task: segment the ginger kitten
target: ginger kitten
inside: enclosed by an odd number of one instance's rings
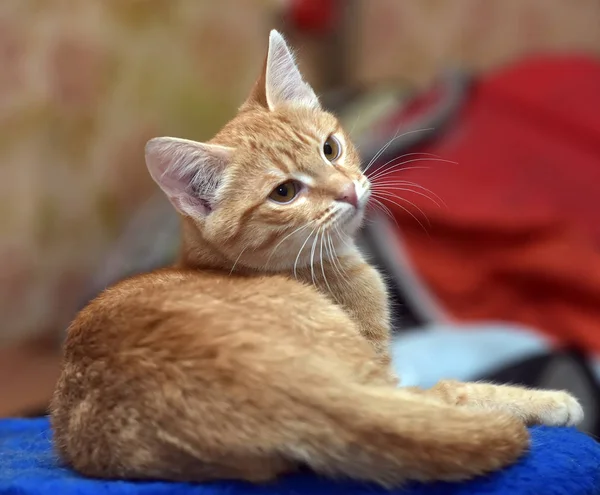
[[[63,369],[51,407],[57,453],[78,472],[92,477],[199,481],[236,478],[262,483],[306,465],[324,475],[366,480],[389,486],[409,480],[463,480],[504,466],[516,460],[528,447],[526,424],[574,424],[583,417],[577,401],[564,392],[526,390],[516,387],[444,382],[430,390],[399,389],[389,365],[389,309],[381,276],[361,257],[352,239],[362,220],[371,185],[361,171],[358,155],[335,117],[322,110],[313,89],[303,80],[282,37],[273,30],[263,73],[236,117],[207,144],[167,137],[150,140],[145,151],[149,171],[182,217],[183,245],[179,266],[127,279],[106,290],[78,314],[68,330]]]

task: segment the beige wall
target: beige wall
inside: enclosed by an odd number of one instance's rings
[[[262,60],[273,2],[254,0],[222,0],[218,2],[191,0],[1,0],[0,13],[0,343],[65,325],[83,296],[88,277],[122,227],[130,212],[155,190],[143,164],[143,146],[147,138],[166,133],[202,139],[210,136],[235,110],[258,72],[257,60]]]
[[[600,53],[600,0],[359,0],[357,16],[358,51],[356,55],[356,78],[361,81],[370,81],[385,78],[398,78],[417,83],[425,83],[450,62],[478,71],[495,67],[528,53],[547,51],[569,51],[573,50]]]

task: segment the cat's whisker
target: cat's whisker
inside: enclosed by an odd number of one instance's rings
[[[382,166],[379,172],[377,172],[372,176],[368,178],[372,182],[378,178],[389,174],[395,171],[400,168],[405,170],[416,169],[412,167],[410,168],[405,168],[404,166],[410,163],[418,162],[423,161],[448,163],[453,164],[457,164],[457,162],[441,158],[426,157],[422,158],[415,158],[397,163],[393,164],[390,168],[386,166],[398,159],[396,158],[391,160]]]
[[[438,208],[446,207],[445,203],[441,204],[434,198],[426,194],[419,191],[414,190],[410,188],[390,187],[374,192],[381,195],[385,194],[385,195],[398,198],[408,202],[408,199],[397,193],[400,191],[405,191],[422,197],[428,200]]]
[[[344,272],[342,264],[338,257],[335,246],[330,236],[330,245],[333,253],[332,258],[336,260],[336,264],[334,264],[338,273],[342,279],[346,284],[351,284],[351,281],[349,280]]]
[[[424,166],[419,166],[403,167],[404,163],[399,163],[401,164],[396,164],[391,167],[387,169],[382,171],[381,175],[374,176],[369,178],[371,184],[375,183],[383,177],[388,175],[391,173],[399,173],[412,170],[430,170],[432,167]]]
[[[447,205],[443,199],[438,195],[430,189],[423,186],[414,182],[402,180],[388,180],[383,182],[374,184],[372,186],[372,190],[379,190],[391,186],[399,185],[404,186],[410,186],[415,187],[421,190],[429,193],[433,196],[445,207],[447,207]]]
[[[408,209],[404,206],[397,202],[387,197],[382,197],[383,200],[391,203],[397,206],[410,215],[421,227],[427,234],[429,233],[421,221]],[[397,199],[403,200],[409,203],[413,206],[417,208],[424,216],[430,226],[429,220],[423,212],[413,203],[403,198],[395,196],[391,196]]]
[[[348,236],[345,234],[340,230],[338,225],[335,221],[332,225],[341,241],[347,246],[352,248],[351,244],[348,243],[346,239]]]
[[[434,128],[425,128],[423,129],[419,129],[408,131],[398,135],[398,129],[395,134],[375,155],[369,162],[365,168],[363,172],[364,174],[388,148],[394,141],[402,137],[415,133],[429,131],[434,130]]]
[[[266,262],[265,261],[265,266],[268,266],[271,259],[275,253],[278,248],[280,247],[283,242],[293,235],[310,226],[315,221],[311,221],[307,223],[296,229],[289,234],[284,237],[273,249]]]
[[[293,267],[293,273],[295,278],[297,279],[297,264],[301,255],[302,251],[312,235],[315,231],[317,227],[315,227],[309,234],[300,248],[296,257]]]
[[[229,276],[231,276],[234,271],[237,264],[245,251],[249,246],[245,246],[241,251],[237,258],[236,259],[229,273]]]
[[[372,201],[374,201],[376,206],[380,207],[380,211],[382,211],[393,220],[397,228],[401,228],[400,227],[396,218],[392,211],[386,205],[376,198],[372,198]]]
[[[369,169],[385,151],[391,144],[395,139],[399,138],[398,133],[399,129],[398,127],[393,137],[373,156],[366,166],[363,171],[363,174],[367,174],[366,173]]]
[[[391,192],[385,191],[380,191],[373,194],[377,197],[385,201],[389,201],[389,198],[394,198],[409,204],[414,208],[420,212],[429,224],[429,220],[427,216],[419,206],[413,202],[397,194]]]
[[[326,254],[327,259],[334,268],[335,264],[335,260],[333,256],[333,254],[329,247],[329,243],[331,242],[331,234],[328,232],[326,232],[325,242],[325,246]]]
[[[431,158],[441,158],[440,156],[432,153],[422,152],[409,152],[411,153],[406,153],[395,157],[391,159],[377,168],[374,172],[380,171],[388,165],[396,161],[397,160],[401,160],[407,157],[414,156],[420,156],[423,160]],[[368,169],[364,169],[363,174],[365,174]]]
[[[310,262],[311,278],[313,285],[317,286],[314,269],[314,256],[318,239],[322,228],[322,226],[318,228],[318,229],[312,245],[310,258]]]
[[[359,112],[352,126],[348,132],[348,135],[351,136],[361,116],[361,112]]]
[[[413,153],[408,153],[398,156],[392,158],[378,168],[383,169],[389,165],[398,160],[400,160],[408,156],[422,156],[418,159],[423,160],[431,159],[440,160],[444,159],[438,155],[432,153],[420,152],[415,152]]]
[[[336,271],[342,280],[344,282],[348,284],[350,283],[349,279],[348,279],[343,271],[343,268],[340,261],[337,256],[337,252],[336,252],[334,243],[331,235],[328,236],[329,243],[331,250],[331,258],[333,261],[333,266]]]
[[[422,153],[414,153],[411,155],[425,155],[418,158],[413,158],[413,159],[392,165],[392,167],[396,167],[402,165],[411,161],[423,161],[427,160],[438,161],[442,161],[447,162],[453,164],[458,164],[458,162],[451,160],[446,159],[434,154],[428,153]],[[380,167],[381,171],[390,170],[385,167],[405,157],[411,154],[405,154],[391,159]]]
[[[323,250],[323,244],[325,237],[326,232],[324,231],[322,237],[321,235],[320,248],[320,260],[321,270],[323,277],[325,283],[329,293],[333,296],[334,293],[329,284],[326,276],[324,267]]]
[[[332,245],[332,238],[330,233],[328,231],[327,235],[327,239],[325,244],[328,255],[328,259],[329,259],[333,268],[337,271],[337,266],[336,262],[337,262]]]
[[[382,193],[392,194],[392,191],[403,191],[410,192],[417,195],[421,196],[429,200],[433,203],[439,208],[441,207],[440,203],[439,203],[433,198],[426,194],[416,190],[404,187],[392,185],[392,186],[387,187],[379,189],[374,189],[372,194],[384,194]]]

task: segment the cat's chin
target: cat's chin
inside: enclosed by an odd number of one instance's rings
[[[349,211],[340,218],[337,223],[337,230],[339,230],[348,238],[353,240],[362,225],[364,219],[365,213],[365,208],[361,206],[357,208]]]

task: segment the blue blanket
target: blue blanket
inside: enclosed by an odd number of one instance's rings
[[[83,478],[58,464],[52,450],[50,429],[47,419],[26,420],[0,420],[0,495],[88,495],[111,494],[136,495],[277,495],[329,495],[337,493],[347,495],[376,495],[385,493],[399,495],[464,495],[468,494],[537,495],[585,495],[600,494],[600,444],[573,429],[540,427],[532,428],[532,450],[520,463],[490,476],[459,484],[438,483],[429,485],[412,484],[403,489],[389,492],[374,486],[349,482],[336,482],[305,474],[288,477],[268,486],[255,486],[239,482],[223,482],[200,485],[157,482],[102,481]]]

